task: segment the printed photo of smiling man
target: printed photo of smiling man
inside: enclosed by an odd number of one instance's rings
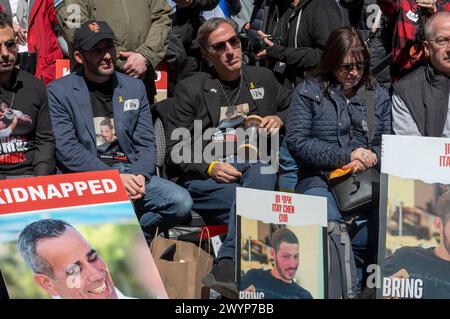
[[[273,265],[272,269],[250,269],[241,279],[241,290],[247,293],[256,293],[254,297],[265,299],[313,299],[310,292],[295,282],[296,274],[300,264],[300,257],[299,240],[295,234],[290,230],[286,228],[279,228],[272,234],[270,242],[270,256],[273,261]]]
[[[107,265],[98,253],[75,228],[62,220],[52,219],[44,219],[30,224],[20,233],[17,245],[22,257],[33,272],[35,282],[54,298],[73,299],[131,299],[122,294],[115,286]]]

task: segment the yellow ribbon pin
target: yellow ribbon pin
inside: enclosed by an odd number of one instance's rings
[[[255,89],[255,86],[253,82],[251,82],[250,85],[250,89]]]
[[[119,96],[119,103],[123,103],[123,97],[121,96]]]

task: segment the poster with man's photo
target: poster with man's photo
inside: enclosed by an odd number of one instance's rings
[[[167,298],[167,294],[133,209],[117,171],[102,171],[91,173],[70,174],[21,179],[5,180],[0,181],[0,269],[6,289],[7,297],[13,299],[104,299]]]
[[[327,278],[326,253],[327,202],[325,198],[320,197],[287,193],[238,188],[237,193],[236,211],[238,216],[237,249],[237,262],[239,295],[240,299],[326,299],[326,282]]]
[[[450,299],[450,139],[446,138],[396,136],[383,136],[383,146],[380,209],[379,258],[380,272],[375,281],[378,298],[399,299]]]

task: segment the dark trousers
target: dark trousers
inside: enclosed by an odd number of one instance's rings
[[[204,180],[194,180],[186,182],[185,186],[191,195],[193,202],[193,209],[202,216],[207,224],[223,224],[228,223],[228,233],[219,251],[218,259],[226,257],[234,259],[235,255],[236,241],[236,188],[241,187],[265,190],[274,190],[276,181],[276,174],[272,173],[268,174],[262,173],[261,169],[269,166],[268,164],[256,163],[250,165],[245,171],[240,179],[233,183],[220,183],[211,178]],[[249,164],[233,164],[237,169],[242,171],[244,166]]]

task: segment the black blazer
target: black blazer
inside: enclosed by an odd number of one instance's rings
[[[185,133],[189,132],[192,139],[181,139],[178,135],[170,140],[166,156],[166,161],[168,165],[168,175],[177,175],[188,179],[208,178],[207,171],[210,163],[205,162],[202,155],[194,147],[195,142],[202,145],[202,151],[209,142],[202,139],[203,132],[208,128],[217,127],[220,119],[220,99],[221,89],[218,77],[214,72],[208,73],[200,72],[178,83],[175,93],[175,102],[169,113],[168,131],[169,135],[177,128],[186,128]],[[271,70],[265,68],[243,65],[242,70],[247,85],[243,85],[243,89],[253,88],[264,88],[264,95],[262,99],[252,99],[256,105],[258,116],[278,115],[286,123],[287,111],[290,103],[291,91],[278,83]],[[175,145],[179,146],[186,145],[188,142],[191,146],[190,164],[183,161],[178,163],[171,157],[171,151]],[[202,131],[194,135],[194,120],[202,120]],[[201,159],[201,163],[193,163],[194,158]],[[248,101],[250,105],[253,101]]]

